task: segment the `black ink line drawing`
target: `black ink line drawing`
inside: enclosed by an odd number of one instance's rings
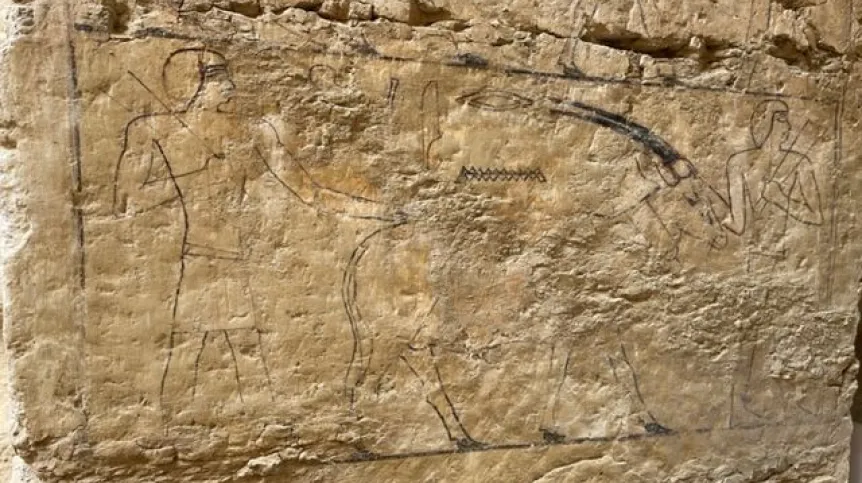
[[[421,118],[422,125],[421,132],[421,139],[424,164],[427,170],[433,170],[439,162],[432,159],[432,149],[435,143],[441,139],[442,135],[440,123],[440,110],[439,87],[437,81],[429,81],[424,87],[422,92],[420,104]]]
[[[634,136],[639,136],[644,137],[645,135],[643,131],[639,131],[635,126],[627,125],[626,123],[613,118],[613,115],[605,111],[600,113],[592,112],[582,112],[583,117],[580,118],[607,127],[621,133],[628,133]],[[684,179],[691,176],[689,173],[694,173],[693,169],[689,171],[681,170],[685,168],[676,168],[669,170],[670,173],[659,172],[667,176],[667,179],[673,182],[678,183],[680,179]],[[676,157],[669,151],[665,150],[666,157],[662,158],[668,166],[675,166],[677,162],[685,160],[681,156]],[[656,148],[649,148],[658,155],[662,149],[659,143]],[[430,146],[437,140],[433,140],[428,145],[430,151]],[[435,92],[435,102],[439,94]],[[593,120],[585,119],[592,116]],[[268,168],[271,173],[273,168]],[[438,133],[439,131],[439,119],[438,121]],[[575,115],[574,115],[571,117],[580,117]],[[169,199],[168,201],[176,200],[174,199]],[[583,108],[579,111],[585,111]],[[425,142],[423,142],[423,147],[425,146]],[[651,134],[648,131],[647,129],[647,134]],[[285,185],[285,189],[289,186]],[[436,92],[436,84],[435,86],[435,90]]]
[[[428,348],[433,366],[434,378],[437,390],[425,398],[427,402],[439,416],[448,436],[450,441],[454,441],[458,449],[462,451],[485,446],[486,444],[478,441],[471,436],[464,425],[457,409],[446,389],[436,359],[437,355],[435,346],[431,344]]]
[[[631,375],[632,385],[634,391],[629,391],[630,396],[636,397],[635,406],[642,408],[641,413],[642,411],[648,418],[641,421],[647,433],[654,434],[671,434],[673,431],[660,424],[648,408],[640,387],[639,377],[626,351],[624,344],[620,343],[620,354],[623,362],[628,369]],[[609,356],[608,360],[614,371],[614,377],[617,378],[616,365]]]
[[[671,187],[678,185],[682,180],[696,176],[697,171],[693,164],[683,156],[669,143],[646,127],[628,119],[624,116],[578,101],[569,101],[551,97],[540,106],[552,114],[573,118],[606,128],[626,137],[643,146],[661,160],[659,174],[667,185]],[[534,100],[522,95],[494,89],[481,89],[469,94],[460,96],[458,100],[478,109],[497,111],[521,110],[529,108],[537,103]],[[434,87],[434,97],[437,98],[435,82]]]
[[[375,394],[379,396],[386,376],[389,375],[390,371],[394,367],[396,363],[403,363],[424,386],[424,382],[418,372],[413,369],[402,352],[397,359],[394,358],[388,362],[380,372],[377,385],[375,387]],[[427,326],[427,319],[432,313],[439,301],[439,297],[435,297],[432,301],[429,308],[425,313],[423,319],[416,330],[404,345],[406,350],[415,351],[420,349],[414,343]]]
[[[69,140],[70,148],[73,158],[72,166],[73,204],[75,227],[78,248],[78,265],[77,269],[78,281],[81,290],[86,290],[86,248],[84,226],[84,215],[78,199],[83,190],[83,182],[80,123],[81,119],[79,77],[73,29],[73,24],[69,3],[65,2],[67,21],[66,39],[69,73],[67,88],[69,129]]]
[[[552,113],[575,118],[610,129],[642,145],[660,158],[665,169],[659,172],[669,186],[676,186],[682,180],[694,176],[697,172],[691,162],[686,159],[671,145],[666,141],[652,132],[649,128],[634,122],[620,115],[577,101],[567,101],[552,98],[550,99],[555,105],[549,109]]]
[[[394,109],[395,107],[400,81],[398,78],[391,77],[389,83],[387,94],[387,105],[389,109]]]
[[[447,389],[439,368],[438,358],[440,349],[434,344],[420,347],[407,344],[405,351],[400,354],[399,359],[411,372],[425,389],[425,403],[429,405],[441,424],[448,440],[460,451],[468,451],[484,447],[488,444],[475,439],[466,428],[461,416]]]
[[[750,138],[753,146],[733,154],[728,159],[726,165],[726,184],[724,193],[716,192],[729,213],[728,218],[722,222],[723,227],[734,235],[740,236],[751,231],[752,225],[764,225],[767,218],[775,218],[768,213],[770,207],[775,208],[782,214],[781,226],[773,233],[766,233],[763,226],[759,226],[752,240],[751,254],[781,261],[786,255],[785,249],[775,246],[785,236],[790,219],[804,225],[818,226],[823,223],[823,218],[820,189],[813,164],[806,154],[794,149],[795,145],[808,123],[805,123],[793,138],[789,106],[782,99],[759,102],[752,114],[749,129]]]
[[[555,99],[536,101],[520,94],[486,88],[459,96],[458,101],[474,109],[495,112],[524,111],[530,109],[540,109],[556,116],[571,118],[578,122],[586,122],[612,131],[634,141],[659,160],[652,167],[656,170],[655,176],[667,187],[675,187],[684,180],[696,176],[695,167],[671,145],[648,128],[619,115],[585,103]],[[343,274],[342,297],[353,340],[353,347],[345,380],[345,394],[353,411],[357,392],[367,380],[373,356],[375,331],[362,319],[362,312],[357,302],[358,283],[357,278],[361,260],[373,242],[389,229],[381,228],[362,240],[354,251]],[[411,338],[398,358],[426,389],[426,401],[441,422],[447,438],[461,449],[485,445],[470,434],[463,421],[437,365],[437,358],[440,347],[414,345]],[[523,181],[548,182],[541,168],[516,169],[463,166],[456,181],[465,182]],[[647,409],[635,369],[628,357],[625,347],[620,346],[621,358],[619,362],[608,360],[615,375],[622,371],[630,371],[632,380],[617,376],[618,384],[627,387],[635,406],[644,408],[643,425],[647,432],[668,432]],[[423,108],[431,98],[435,104],[440,101],[436,82],[426,84],[422,94]],[[432,130],[427,129],[428,121],[423,119],[423,157],[427,159],[427,131],[438,133],[438,112],[433,112]],[[543,429],[543,438],[557,440],[566,437],[549,426]],[[560,384],[565,383],[565,372],[560,379]],[[383,361],[387,369],[391,366],[391,362]],[[642,202],[648,206],[650,200],[646,198]],[[433,141],[441,139],[438,134]]]
[[[498,73],[507,76],[525,76],[537,79],[558,79],[581,83],[595,84],[643,86],[664,89],[680,89],[694,91],[730,93],[748,97],[797,99],[822,102],[822,97],[798,95],[775,91],[756,91],[723,86],[712,86],[689,83],[677,78],[664,79],[659,83],[642,80],[589,75],[575,76],[564,73],[531,69],[518,66],[495,65],[490,63],[480,69],[490,72]],[[366,59],[405,64],[428,65],[457,68],[481,68],[447,61],[439,61],[382,54],[375,52],[354,51],[349,53],[340,53],[327,52],[324,47],[318,44],[316,48],[305,49],[290,45],[282,46],[285,51],[306,54],[322,55],[339,59],[348,58]],[[154,38],[217,43],[224,39],[205,37],[195,37],[161,28],[146,28],[134,33],[134,38]],[[110,36],[109,42],[128,42],[129,36]],[[91,34],[84,25],[77,25],[76,29],[85,34]],[[243,39],[253,43],[262,42],[258,39]]]
[[[604,436],[558,439],[537,442],[533,441],[498,444],[489,444],[465,448],[447,448],[422,451],[410,451],[398,453],[380,453],[365,452],[342,458],[336,458],[326,461],[327,464],[349,465],[380,461],[393,461],[461,454],[532,449],[565,446],[574,446],[619,443],[633,441],[647,441],[670,437],[705,435],[717,433],[731,433],[743,431],[762,430],[774,428],[831,428],[843,421],[839,419],[825,419],[812,422],[799,422],[765,423],[739,425],[729,428],[702,427],[693,429],[670,432],[656,432],[638,433],[615,436]]]
[[[235,87],[225,55],[206,48],[184,48],[173,51],[163,64],[162,84],[170,99],[181,107],[173,108],[133,73],[128,73],[164,111],[136,116],[124,127],[122,148],[115,167],[113,203],[115,215],[138,214],[156,208],[177,211],[182,237],[178,251],[177,279],[171,304],[171,329],[167,354],[160,385],[160,399],[164,413],[168,403],[168,386],[172,373],[182,369],[175,366],[178,336],[201,340],[196,350],[192,399],[196,395],[200,371],[198,365],[205,351],[218,350],[213,342],[223,338],[233,366],[240,402],[244,400],[245,378],[255,376],[241,373],[234,338],[244,338],[252,348],[250,356],[265,376],[270,397],[274,397],[249,270],[251,260],[242,229],[236,223],[242,216],[246,181],[262,176],[270,178],[290,196],[304,206],[349,217],[382,221],[390,219],[373,214],[386,208],[371,200],[320,185],[297,159],[288,152],[274,126],[264,119],[255,124],[222,110],[232,100]],[[222,152],[202,134],[208,125],[219,120],[229,122],[239,129],[226,135],[248,136],[230,153]],[[166,123],[175,137],[184,133],[184,151],[177,151],[157,126]],[[255,127],[264,134],[257,140],[246,129]],[[224,297],[203,296],[217,290],[224,292]],[[185,96],[177,95],[184,85],[188,91]],[[199,154],[197,159],[189,159],[195,148]],[[130,198],[144,207],[130,206]],[[357,206],[360,213],[347,213]]]
[[[468,53],[458,53],[453,59],[451,63],[455,65],[459,65],[468,67],[481,68],[487,67],[489,64],[488,60],[478,54],[466,52]]]
[[[698,180],[703,188],[703,193],[693,193],[689,200],[693,206],[700,205],[704,210],[704,220],[716,229],[740,236],[745,233],[752,220],[763,218],[763,211],[771,205],[783,213],[784,225],[779,235],[784,236],[790,219],[805,225],[820,226],[823,220],[820,190],[812,162],[805,153],[793,149],[807,122],[792,140],[790,136],[789,108],[783,100],[771,100],[759,102],[752,115],[749,131],[754,147],[733,154],[727,161],[727,186],[723,192],[700,180],[695,166],[668,143],[645,127],[616,114],[575,101],[557,101],[560,107],[551,107],[552,112],[584,120],[608,128],[641,144],[663,161],[657,170],[665,186],[672,187],[687,179]],[[785,256],[783,252],[770,253],[755,249],[753,253],[780,259]],[[729,219],[722,220],[717,214],[718,207],[728,212]],[[716,239],[710,241],[717,249],[723,244]],[[649,200],[645,199],[647,206],[654,211]]]
[[[702,179],[695,165],[668,142],[645,126],[632,121],[623,116],[581,102],[551,99],[554,104],[549,109],[554,114],[574,118],[607,128],[634,141],[658,159],[658,163],[649,162],[644,165],[637,159],[635,163],[640,177],[654,185],[654,189],[647,193],[626,211],[615,215],[631,216],[630,211],[645,209],[660,226],[668,240],[670,258],[678,261],[679,251],[683,236],[700,240],[712,249],[717,249],[725,246],[727,239],[720,225],[721,218],[716,210],[716,203],[724,205],[713,198],[721,198],[717,191]],[[686,227],[684,223],[675,224],[673,228],[666,223],[653,202],[661,190],[678,186],[685,181],[687,186],[680,192],[687,209],[693,215],[691,220],[698,219],[695,227]],[[693,234],[691,230],[704,231],[702,235]],[[637,228],[637,223],[631,222]]]
[[[648,217],[658,224],[667,240],[664,244],[668,247],[662,250],[671,259],[679,262],[680,247],[684,237],[698,239],[711,248],[722,248],[726,243],[726,238],[719,225],[720,220],[712,201],[713,189],[699,177],[698,171],[694,164],[690,161],[668,142],[648,128],[625,117],[578,101],[565,101],[558,99],[550,99],[553,104],[549,109],[551,113],[585,121],[603,127],[628,138],[641,146],[658,159],[658,163],[649,162],[645,167],[637,158],[634,163],[641,178],[646,181],[653,184],[654,188],[645,194],[628,209],[613,216],[626,216],[632,225],[640,231],[644,230],[634,220],[633,215],[635,211],[644,210]],[[692,186],[685,187],[688,193],[683,196],[687,203],[686,210],[699,219],[696,223],[696,229],[706,228],[704,235],[698,236],[682,223],[672,227],[664,220],[654,202],[660,191],[666,188],[677,188],[684,180]]]
[[[460,96],[458,101],[474,109],[496,112],[523,111],[530,109],[541,109],[549,113],[606,128],[636,142],[658,159],[653,167],[656,171],[655,176],[669,189],[696,175],[695,167],[671,145],[648,128],[617,114],[580,102],[555,99],[536,101],[523,95],[485,88]],[[441,347],[436,344],[415,345],[412,338],[398,357],[426,390],[426,402],[440,421],[446,436],[458,449],[465,450],[486,445],[470,434],[439,370],[437,360]],[[345,393],[353,411],[358,391],[366,381],[374,355],[374,337],[378,335],[363,319],[357,299],[359,287],[357,280],[361,260],[373,242],[388,230],[382,228],[364,239],[355,249],[343,275],[342,296],[353,339],[353,348],[345,381]],[[658,422],[646,405],[636,370],[624,346],[620,345],[620,358],[607,360],[618,383],[629,393],[635,407],[642,408],[640,412],[644,430],[649,433],[667,433],[671,431]],[[525,181],[548,182],[540,167],[516,169],[472,167],[463,166],[457,181]],[[565,440],[565,436],[550,424],[540,429],[545,440]],[[423,102],[430,97],[439,102],[436,83],[428,83],[423,91]],[[568,368],[563,363],[564,371],[558,383],[564,384]],[[392,363],[383,360],[382,364],[388,370]],[[650,200],[645,198],[644,203],[648,205]],[[554,415],[553,402],[550,411]],[[697,199],[688,203],[699,203]],[[423,325],[415,333],[421,332]]]
[[[646,19],[651,16],[645,11],[644,5],[648,0],[636,0],[636,5],[639,11],[639,17],[646,37],[650,37],[651,35]],[[656,19],[661,17],[659,15],[655,15]],[[655,5],[652,6],[655,8]]]
[[[379,228],[365,237],[354,250],[347,266],[343,273],[342,290],[342,299],[353,339],[350,359],[344,380],[345,394],[348,400],[351,412],[354,412],[357,393],[366,384],[374,353],[374,330],[364,321],[357,299],[359,287],[357,275],[362,259],[375,240],[388,232],[409,223],[406,221]],[[419,326],[398,357],[398,362],[404,365],[415,377],[425,389],[425,401],[440,420],[448,440],[464,451],[485,446],[470,435],[461,418],[460,413],[448,392],[438,365],[439,348],[432,344],[421,346],[412,344],[425,327],[424,323]],[[385,374],[396,361],[388,361],[381,374],[374,374],[379,377],[377,387],[372,389],[379,392],[379,385]],[[436,304],[436,298],[425,316],[428,317]]]
[[[559,403],[560,403],[562,390],[568,378],[572,352],[572,348],[568,348],[565,352],[565,358],[560,370],[561,374],[557,376],[558,381],[550,401],[546,406],[539,428],[544,442],[548,443],[552,443],[564,441],[567,437],[557,427]],[[549,372],[554,373],[555,371],[554,364],[557,345],[555,341],[551,346],[549,361]]]
[[[768,368],[774,361],[770,362],[775,355],[774,350],[760,342],[749,342],[740,347],[741,356],[737,373],[740,380],[733,383],[731,390],[729,429],[748,424],[773,423],[788,419],[809,420],[827,415],[836,408],[829,402],[831,409],[827,409],[811,399],[794,397],[792,389],[783,384],[780,378],[770,377]],[[833,414],[840,415],[840,409]],[[841,373],[842,382],[845,375]]]
[[[760,55],[756,53],[751,53],[744,57],[743,64],[750,64],[744,85],[742,88],[746,90],[750,89],[760,66],[762,59]],[[741,71],[747,70],[747,67],[742,67]]]
[[[753,346],[747,358],[747,366],[745,380],[742,389],[737,395],[742,409],[749,414],[761,420],[766,418],[766,412],[764,408],[759,408],[755,407],[755,402],[752,396],[751,392],[754,381],[753,376],[755,371],[754,366],[757,353],[757,347]],[[733,412],[730,417],[734,417]]]
[[[832,303],[834,283],[836,271],[835,267],[838,250],[838,210],[839,182],[838,178],[833,176],[830,193],[829,222],[829,252],[827,266],[825,297],[827,305]],[[836,137],[833,152],[833,170],[837,173],[842,172],[843,156],[843,127],[847,88],[849,77],[845,76],[843,80],[840,99],[836,103],[834,125],[834,130]]]
[[[65,39],[68,69],[67,92],[67,120],[69,132],[69,147],[72,154],[72,190],[71,197],[77,253],[77,277],[79,296],[75,298],[81,302],[85,301],[85,291],[87,287],[86,263],[87,259],[84,211],[81,205],[83,192],[83,162],[81,146],[81,95],[79,82],[78,51],[75,39],[73,9],[73,1],[67,0],[62,3],[65,26]],[[86,311],[79,308],[73,316],[78,335],[79,363],[77,370],[84,374],[87,355],[87,326]],[[77,412],[83,420],[82,430],[84,439],[89,438],[90,409],[89,398],[85,392]]]
[[[485,168],[481,167],[469,167],[463,166],[456,180],[458,182],[482,181],[489,182],[522,181],[534,181],[542,183],[548,182],[540,168],[526,169]]]
[[[573,26],[570,36],[568,37],[557,62],[566,77],[575,78],[580,78],[587,77],[583,70],[578,66],[576,60],[577,48],[580,43],[580,37],[584,34],[591,24],[599,7],[599,1],[595,0],[573,0],[570,12],[572,18]],[[588,4],[581,8],[581,3],[585,1]],[[592,4],[592,9],[587,8],[590,1]]]
[[[624,392],[631,402],[629,416],[634,417],[648,434],[669,434],[675,432],[659,422],[650,409],[643,392],[641,380],[634,363],[625,345],[620,341],[605,357],[605,361],[616,385]],[[571,367],[573,351],[572,342],[556,340],[551,342],[548,374],[550,375],[555,387],[550,392],[550,397],[545,406],[539,428],[543,442],[552,443],[568,440],[569,436],[561,425],[558,416],[559,405],[563,397],[562,390],[569,379],[577,380],[578,375]],[[617,332],[617,338],[621,337]]]
[[[356,388],[364,383],[373,350],[373,337],[368,335],[369,329],[362,321],[362,317],[356,302],[358,287],[356,276],[357,267],[368,248],[371,240],[383,232],[384,227],[373,232],[364,238],[353,251],[343,274],[342,287],[342,302],[350,327],[352,338],[352,347],[350,360],[345,374],[344,387],[352,410],[356,398],[355,394]]]
[[[405,219],[379,227],[364,237],[352,252],[342,275],[341,295],[343,307],[349,323],[352,340],[352,346],[350,358],[344,378],[344,390],[352,411],[356,398],[356,392],[357,388],[364,385],[374,351],[374,339],[372,331],[364,321],[359,307],[356,302],[358,293],[357,272],[358,266],[374,240],[389,231],[404,225],[409,222]]]
[[[751,40],[751,36],[755,14],[755,2],[758,0],[750,0],[749,6],[748,17],[748,24],[746,32],[746,42],[749,42]]]
[[[361,32],[358,37],[354,37],[350,39],[350,45],[354,51],[364,54],[374,56],[379,54],[378,50],[370,40],[369,41],[364,32]]]
[[[503,90],[488,88],[482,88],[482,89],[460,96],[456,99],[460,103],[467,103],[469,106],[480,109],[494,111],[504,111],[521,109],[531,106],[533,102],[532,100],[523,96]]]

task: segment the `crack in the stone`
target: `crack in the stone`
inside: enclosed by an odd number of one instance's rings
[[[644,35],[634,31],[614,29],[600,22],[592,22],[576,36],[565,35],[532,23],[515,26],[516,32],[537,36],[543,34],[558,40],[569,41],[574,39],[587,44],[602,46],[627,54],[644,55],[658,59],[696,59],[705,69],[722,58],[733,56],[734,51],[741,53],[760,53],[782,61],[789,66],[808,72],[818,72],[835,60],[840,60],[847,56],[834,47],[821,41],[819,33],[813,29],[815,43],[804,45],[787,35],[777,35],[761,39],[760,46],[708,36],[690,34],[682,36],[662,36]],[[349,19],[346,12],[338,14],[321,11],[323,1],[309,0],[290,7],[270,11],[280,14],[293,8],[315,15],[322,21],[350,25],[356,27],[383,19],[390,22],[403,24],[413,27],[421,26],[428,27],[443,21],[452,21],[464,24],[460,30],[467,29],[465,20],[454,17],[453,13],[446,9],[429,9],[419,0],[411,0],[409,16],[406,21],[383,15],[373,9],[369,20]],[[254,18],[262,14],[263,10],[251,16],[238,9],[234,10],[223,6],[217,6],[218,10]],[[807,0],[783,0],[794,4],[803,3]]]

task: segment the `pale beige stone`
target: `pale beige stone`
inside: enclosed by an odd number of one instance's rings
[[[852,344],[858,319],[860,177],[858,27],[850,1],[809,2],[638,0],[590,1],[314,0],[1,2],[7,22],[0,71],[0,159],[3,327],[11,390],[5,410],[14,457],[0,445],[0,476],[19,481],[590,481],[844,481],[856,367]]]

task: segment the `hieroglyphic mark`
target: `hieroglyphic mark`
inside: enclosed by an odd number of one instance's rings
[[[423,160],[426,170],[433,170],[440,162],[432,158],[432,149],[434,144],[442,138],[442,134],[440,122],[441,112],[438,81],[428,81],[424,87],[422,92],[420,104],[420,111],[422,127],[421,134],[421,139]]]
[[[524,169],[489,168],[470,166],[463,166],[456,181],[461,182],[481,181],[488,182],[530,181],[535,181],[543,184],[548,181],[540,168]]]
[[[503,90],[484,87],[476,91],[471,92],[462,95],[457,98],[458,103],[465,103],[472,107],[484,110],[495,111],[509,111],[527,108],[533,104],[533,100],[524,96],[511,92]]]
[[[389,84],[387,94],[387,105],[390,110],[395,107],[400,81],[398,78],[393,77],[389,79]]]

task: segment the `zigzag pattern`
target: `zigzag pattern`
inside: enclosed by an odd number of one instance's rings
[[[498,168],[468,167],[463,166],[456,181],[465,182],[475,181],[484,182],[493,182],[522,181],[526,182],[533,181],[543,183],[548,182],[540,168],[530,169],[519,169],[513,170]]]

